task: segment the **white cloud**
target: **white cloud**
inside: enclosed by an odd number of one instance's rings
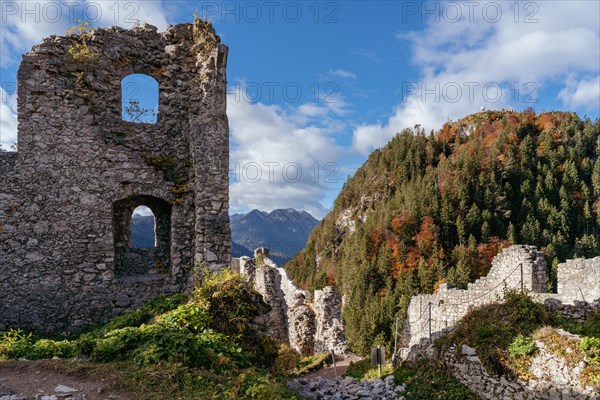
[[[356,79],[356,75],[354,73],[341,69],[330,69],[329,72],[330,75],[346,79]]]
[[[97,27],[108,27],[116,25],[129,28],[137,21],[149,23],[158,27],[160,32],[167,27],[167,19],[165,11],[160,1],[96,1],[88,0],[76,2],[61,2],[54,0],[39,0],[34,2],[0,2],[0,9],[2,17],[0,27],[0,67],[5,67],[20,61],[19,53],[30,51],[32,46],[38,43],[44,38],[53,34],[62,35],[68,27],[75,25],[74,18],[88,22]]]
[[[371,49],[359,48],[355,49],[350,50],[350,53],[357,56],[365,58],[376,64],[382,64],[384,61],[378,54],[377,52]]]
[[[0,105],[0,147],[7,151],[17,140],[17,127],[16,102],[16,94],[9,95],[4,89],[0,88],[0,96],[1,100]]]
[[[469,22],[467,13],[460,22],[452,23],[443,19],[438,23],[430,22],[424,31],[396,34],[400,40],[408,40],[413,48],[413,61],[423,72],[418,82],[402,82],[404,100],[394,109],[394,114],[385,121],[356,127],[352,138],[355,150],[365,153],[384,144],[400,130],[420,123],[427,131],[438,128],[448,119],[456,119],[479,110],[481,106],[488,108],[525,108],[534,104],[543,85],[553,82],[568,81],[559,98],[574,108],[598,101],[597,80],[582,80],[582,76],[597,75],[600,70],[600,26],[598,22],[600,3],[583,1],[577,2],[546,1],[531,3],[538,8],[534,16],[531,9],[524,9],[524,3],[519,3],[520,13],[517,17],[510,3],[490,2],[502,5],[502,17],[495,23],[486,22],[481,13],[474,12],[474,22]],[[526,16],[537,19],[537,23],[523,23]],[[486,3],[480,2],[479,11]]]
[[[39,0],[34,2],[0,2],[1,23],[0,28],[0,68],[4,68],[20,62],[20,53],[29,51],[34,45],[40,43],[42,39],[54,34],[62,36],[67,28],[74,25],[73,18],[81,19],[85,22],[91,22],[91,26],[102,27],[117,25],[130,28],[138,21],[153,24],[162,32],[167,27],[167,18],[160,1],[94,1],[90,0],[66,3],[53,0]],[[10,96],[2,89],[2,98],[0,124],[0,144],[5,149],[15,142],[17,137],[17,119],[16,94]],[[3,86],[10,83],[7,77],[3,77]]]
[[[165,30],[167,26],[167,10],[163,5],[161,1],[131,1],[125,0],[114,2],[100,2],[88,0],[88,3],[93,3],[101,6],[102,16],[99,22],[94,25],[104,27],[117,25],[126,28],[130,28],[136,23],[148,23],[157,27],[159,32]],[[115,12],[118,5],[119,11]]]
[[[135,216],[135,215],[146,216],[154,216],[154,214],[150,208],[142,205],[135,208],[132,214]]]
[[[230,199],[232,212],[243,212],[255,208],[268,211],[278,208],[293,208],[307,211],[319,219],[328,211],[321,204],[329,184],[325,179],[332,166],[328,167],[328,163],[336,163],[341,151],[331,136],[339,127],[333,122],[332,111],[326,107],[313,104],[306,104],[289,110],[285,110],[275,105],[268,106],[260,103],[252,103],[238,99],[232,93],[228,97],[228,114],[230,126],[231,147],[230,164],[230,177],[233,181],[230,186]]]
[[[600,74],[594,78],[584,79],[578,81],[571,75],[567,80],[564,89],[559,93],[559,97],[568,108],[579,108],[596,111],[600,110]]]

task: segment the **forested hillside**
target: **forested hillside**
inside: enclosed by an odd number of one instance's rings
[[[531,109],[524,112],[492,111],[478,113],[444,125],[438,132],[427,135],[417,127],[402,131],[382,149],[374,151],[363,166],[346,183],[329,214],[311,234],[307,247],[285,266],[296,283],[310,290],[334,283],[345,296],[344,316],[347,324],[347,336],[357,352],[365,352],[372,345],[391,339],[395,317],[403,319],[411,296],[418,293],[431,293],[443,281],[461,287],[487,273],[494,255],[503,247],[513,243],[536,245],[544,251],[548,262],[550,288],[555,284],[555,269],[558,262],[576,256],[598,255],[600,212],[600,165],[597,161],[600,144],[599,135],[600,121],[581,120],[575,113],[552,112],[536,115]]]

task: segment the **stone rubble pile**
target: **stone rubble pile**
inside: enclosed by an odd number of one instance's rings
[[[358,381],[351,377],[328,379],[319,377],[314,380],[310,381],[303,379],[295,379],[288,382],[288,388],[309,399],[338,400],[404,400],[405,398],[402,394],[407,391],[404,384],[396,385],[393,375],[389,375],[384,379],[368,380]]]

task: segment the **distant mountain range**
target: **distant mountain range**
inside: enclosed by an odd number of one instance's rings
[[[154,228],[155,221],[153,216],[143,216],[139,214],[134,214],[132,219],[131,230],[131,246],[134,248],[147,248],[154,247],[155,243]]]
[[[231,216],[232,244],[232,257],[252,256],[255,249],[259,247],[265,247],[270,250],[272,260],[279,265],[283,265],[288,261],[299,251],[305,247],[310,233],[320,222],[307,212],[290,209],[278,209],[269,213],[257,210],[252,211],[246,214],[235,214]],[[135,214],[132,219],[131,232],[132,247],[137,248],[154,247],[154,217]]]
[[[231,216],[232,244],[232,257],[239,257],[245,255],[251,256],[257,247],[267,247],[271,253],[271,257],[278,265],[282,265],[288,261],[305,246],[310,233],[320,222],[307,212],[288,208],[274,210],[269,213],[257,210],[253,210],[246,214],[235,214]]]

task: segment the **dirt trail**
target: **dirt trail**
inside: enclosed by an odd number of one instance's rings
[[[337,371],[337,376],[341,376],[347,369],[351,362],[355,362],[360,360],[361,358],[355,355],[351,355],[345,358],[338,356],[336,358],[336,368],[332,365],[314,372],[299,377],[309,381],[314,380],[319,377],[332,379],[336,377],[336,369]]]
[[[90,371],[85,368],[70,368],[65,365],[65,361],[53,360],[41,360],[37,361],[6,361],[0,362],[0,399],[7,400],[129,400],[135,397],[112,389],[110,377],[102,377],[96,372]]]

